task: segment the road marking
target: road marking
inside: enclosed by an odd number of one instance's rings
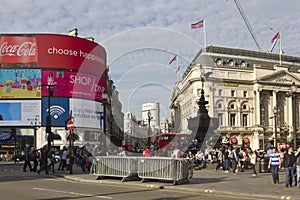
[[[35,190],[43,191],[47,191],[66,194],[76,195],[88,197],[94,197],[106,199],[112,199],[112,197],[104,196],[95,196],[92,194],[86,194],[82,193],[74,192],[65,191],[55,190],[44,188],[32,188]]]
[[[281,196],[280,199],[285,199],[290,200],[292,198],[289,196]]]

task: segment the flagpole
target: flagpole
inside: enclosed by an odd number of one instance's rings
[[[279,31],[279,63],[281,67],[282,61],[282,57],[281,59],[282,54],[282,50],[281,41],[281,34]]]
[[[177,52],[176,54],[177,57],[176,62],[176,70],[178,70],[179,62],[179,56]],[[182,72],[179,71],[177,79],[178,79],[179,82],[180,79],[180,73]]]
[[[204,38],[204,49],[206,52],[206,31],[205,20],[203,20],[203,24]]]

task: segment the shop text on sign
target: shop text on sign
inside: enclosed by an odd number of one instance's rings
[[[57,48],[53,46],[54,47],[48,48],[48,54],[53,55],[60,55],[69,56],[73,56],[78,57],[76,56],[82,57],[86,59],[87,59],[98,62],[102,64],[104,64],[104,60],[101,58],[95,55],[89,53],[83,52],[85,51],[79,50],[80,51],[69,49]]]

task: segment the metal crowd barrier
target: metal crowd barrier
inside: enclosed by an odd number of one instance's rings
[[[107,176],[116,177],[121,177],[122,181],[133,180],[137,180],[139,179],[137,175],[137,158],[133,157],[128,157],[108,156],[99,156],[94,159],[93,168],[93,174],[97,175],[97,179],[100,179]]]
[[[166,180],[173,181],[173,185],[178,184],[188,183],[190,178],[192,177],[192,172],[191,161],[188,159],[174,158],[154,157],[152,158],[140,158],[138,162],[138,175],[141,179],[142,177],[142,182],[146,181],[147,179]]]
[[[153,157],[149,158],[141,157],[129,157],[107,156],[99,156],[94,159],[93,168],[93,174],[97,175],[97,180],[107,176],[114,177],[121,177],[122,181],[143,179],[142,180],[143,183],[149,179],[173,181],[173,185],[178,184],[188,183],[190,178],[192,178],[193,173],[192,162],[188,159],[177,158],[159,157]]]

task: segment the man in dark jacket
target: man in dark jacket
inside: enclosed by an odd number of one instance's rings
[[[30,170],[31,171],[32,171],[32,167],[30,162],[31,156],[30,147],[27,143],[24,150],[24,159],[23,172],[26,172],[27,164]]]
[[[291,146],[285,154],[284,153],[284,158],[283,160],[286,172],[286,187],[291,186],[292,188],[293,171],[296,159],[295,160],[295,156],[293,152],[293,148]]]
[[[45,173],[48,174],[48,147],[46,144],[41,150],[41,166],[39,170],[38,169],[38,173],[39,175],[41,171],[44,170],[45,170]]]

